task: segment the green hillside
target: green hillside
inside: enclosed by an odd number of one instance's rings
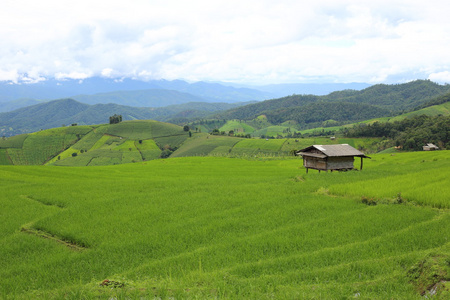
[[[31,165],[49,164],[63,166],[86,166],[118,164],[145,161],[160,158],[164,150],[176,149],[189,137],[189,133],[184,131],[182,127],[172,124],[155,121],[125,121],[118,124],[108,125],[82,126],[72,126],[49,129],[30,134],[26,134],[0,139],[0,164]]]
[[[87,109],[89,105],[80,103],[70,99],[61,99],[63,100],[42,103],[23,108],[18,109],[11,112],[0,113],[0,134],[3,136],[10,136],[25,133],[34,132],[43,129],[47,129],[61,126],[63,124],[69,125],[74,122],[69,122],[70,116],[75,115]]]
[[[292,127],[274,126],[268,127],[266,131],[260,130],[253,133],[277,134],[280,138],[276,139],[242,138],[239,127],[244,131],[253,129],[244,122],[234,121],[227,122],[221,129],[237,130],[234,135],[214,135],[198,130],[187,132],[181,127],[173,124],[147,120],[134,120],[111,125],[75,126],[63,127],[45,130],[30,134],[26,134],[0,139],[0,165],[39,165],[43,164],[61,166],[88,166],[109,165],[140,162],[155,159],[171,157],[202,156],[245,157],[283,157],[292,155],[292,151],[301,149],[313,144],[326,144],[347,143],[369,153],[379,152],[381,138],[338,138],[331,140],[327,137],[320,137],[282,138]]]
[[[342,125],[350,122],[361,121],[374,117],[389,116],[420,107],[441,101],[450,91],[450,85],[440,85],[427,80],[417,80],[404,84],[390,85],[380,84],[369,87],[360,91],[338,91],[325,96],[303,95],[294,95],[277,99],[268,100],[219,113],[213,116],[218,119],[230,119],[251,120],[261,115],[266,115],[269,121],[274,125],[279,125],[284,122],[292,120],[296,121],[302,126],[301,130],[319,126],[324,121],[333,120]]]
[[[432,142],[440,145],[441,149],[445,149],[449,141],[448,139],[450,132],[450,101],[445,103],[424,108],[393,117],[376,118],[356,123],[341,126],[325,127],[321,127],[304,130],[299,131],[302,136],[316,135],[326,135],[330,136],[334,135],[352,137],[376,137],[386,139],[379,146],[379,150],[388,147],[394,147],[397,139],[398,146],[403,144],[410,139],[407,150],[421,150],[423,145],[429,142]],[[280,135],[287,135],[284,133],[276,133]]]
[[[181,158],[148,161],[137,164],[83,168],[61,168],[41,166],[0,166],[0,200],[2,225],[0,233],[0,299],[340,299],[447,299],[449,294],[450,226],[449,178],[450,156],[448,151],[372,155],[361,172],[306,173],[299,158],[256,160],[211,157]],[[243,140],[244,146],[248,146],[253,140]]]
[[[219,131],[223,131],[228,132],[233,130],[234,134],[239,134],[252,133],[255,129],[251,126],[245,123],[238,120],[228,120],[223,126],[219,128]]]
[[[341,101],[360,103],[365,103],[374,105],[395,111],[410,110],[421,105],[426,103],[434,98],[439,97],[450,92],[450,85],[440,85],[429,80],[416,80],[407,83],[390,85],[384,84],[377,84],[360,91],[349,94],[337,92],[331,94],[326,97],[331,100],[339,99]]]
[[[149,119],[161,121],[166,121],[172,118],[178,118],[184,115],[191,117],[195,117],[204,116],[215,111],[228,109],[241,106],[247,103],[211,103],[197,102],[153,108],[149,107],[135,107],[127,106],[111,103],[90,105],[78,102],[72,99],[62,99],[42,103],[18,109],[10,112],[0,113],[0,136],[11,136],[23,133],[28,133],[75,123],[79,125],[104,124],[109,121],[109,116],[116,114],[122,115],[124,120],[145,120]]]
[[[285,122],[281,125],[272,125],[264,114],[250,121],[234,120],[200,120],[189,125],[191,132],[184,131],[183,127],[168,123],[145,120],[126,121],[112,125],[72,126],[62,127],[9,137],[0,138],[0,164],[27,165],[52,164],[63,166],[88,166],[129,163],[169,157],[196,156],[223,156],[234,157],[267,156],[276,157],[289,155],[292,151],[314,144],[347,143],[368,153],[374,153],[399,145],[405,150],[421,150],[423,145],[429,142],[435,143],[442,149],[447,149],[449,141],[447,137],[449,130],[448,117],[450,109],[450,103],[446,103],[407,113],[397,117],[373,119],[358,123],[341,126],[316,128],[308,130],[299,130],[299,123],[294,121]],[[320,143],[314,136],[323,136]],[[218,136],[207,133],[215,130]],[[328,138],[336,134],[334,141]],[[242,139],[251,135],[253,139]]]
[[[394,121],[398,121],[408,117],[423,115],[431,116],[435,116],[440,115],[449,116],[450,114],[450,102],[446,102],[446,103],[431,106],[423,108],[424,109],[417,110],[397,116],[389,119],[389,121],[393,122]]]
[[[25,134],[3,139],[0,140],[0,148],[3,150],[0,154],[0,161],[6,164],[23,165],[40,165],[47,162],[57,155],[73,145],[83,136],[92,130],[93,128],[89,126],[73,126],[69,127],[56,128],[29,134]]]

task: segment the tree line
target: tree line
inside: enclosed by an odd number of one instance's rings
[[[404,119],[400,121],[389,122],[383,123],[379,122],[375,122],[371,124],[360,124],[350,128],[344,128],[341,132],[348,137],[384,137],[391,140],[392,146],[400,147],[405,150],[422,150],[422,146],[426,145],[426,143],[434,143],[442,149],[450,149],[450,116],[445,116],[441,115],[435,116],[420,115]]]

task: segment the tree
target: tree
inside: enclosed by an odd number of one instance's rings
[[[120,115],[114,114],[114,115],[109,117],[109,123],[112,124],[116,124],[122,122],[122,115]]]
[[[160,155],[160,158],[167,158],[174,152],[168,149],[165,150],[163,150]]]
[[[189,126],[187,125],[186,124],[183,128],[183,130],[187,132],[188,131],[190,130]]]

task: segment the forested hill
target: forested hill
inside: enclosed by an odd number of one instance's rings
[[[318,102],[299,107],[283,108],[266,112],[265,114],[269,122],[273,124],[280,124],[289,120],[296,121],[300,127],[311,127],[311,125],[319,126],[324,121],[330,120],[337,121],[337,124],[344,122],[370,119],[385,116],[391,114],[388,110],[363,103],[335,102]]]
[[[324,97],[325,101],[342,101],[358,103],[365,103],[385,108],[394,111],[398,111],[411,110],[418,106],[427,102],[431,99],[450,92],[450,85],[442,85],[426,80],[417,80],[408,83],[391,85],[381,84],[377,84],[360,91],[346,92],[334,92]]]
[[[305,113],[305,110],[315,111],[321,108],[333,107],[322,103],[342,102],[360,104],[367,104],[364,108],[366,115],[369,111],[373,112],[373,116],[378,116],[383,110],[388,115],[390,114],[413,109],[430,101],[434,98],[438,97],[450,92],[450,85],[440,85],[428,80],[418,80],[407,83],[392,85],[380,84],[372,86],[360,91],[350,90],[338,91],[325,96],[303,95],[294,95],[277,99],[269,100],[230,110],[213,116],[222,119],[252,119],[262,114],[274,116],[279,115],[276,123],[283,122],[292,119],[300,119],[300,115],[297,116],[293,115],[294,111]],[[334,108],[343,108],[347,109],[351,106],[347,104],[342,106],[334,106]],[[288,113],[283,118],[279,112],[284,110]],[[338,111],[337,114],[342,113]]]
[[[15,110],[11,112],[0,113],[0,136],[10,136],[23,133],[28,133],[50,128],[77,123],[81,125],[103,124],[108,122],[110,115],[119,114],[123,116],[123,120],[150,119],[164,121],[184,112],[190,116],[204,116],[218,110],[224,110],[244,104],[245,103],[212,103],[196,102],[157,108],[142,108],[126,106],[111,103],[107,104],[100,104],[92,105],[81,103],[72,99],[61,99],[42,103]]]

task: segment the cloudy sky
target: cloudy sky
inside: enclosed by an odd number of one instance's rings
[[[128,77],[140,79],[183,79],[191,81],[223,81],[252,84],[283,83],[340,82],[396,83],[419,79],[430,79],[439,83],[450,82],[450,1],[424,0],[318,0],[314,1],[294,0],[227,0],[223,1],[209,0],[147,0],[109,1],[97,0],[38,0],[3,0],[0,9],[0,80],[35,81],[48,77],[81,79],[93,76],[101,76],[115,78]]]

